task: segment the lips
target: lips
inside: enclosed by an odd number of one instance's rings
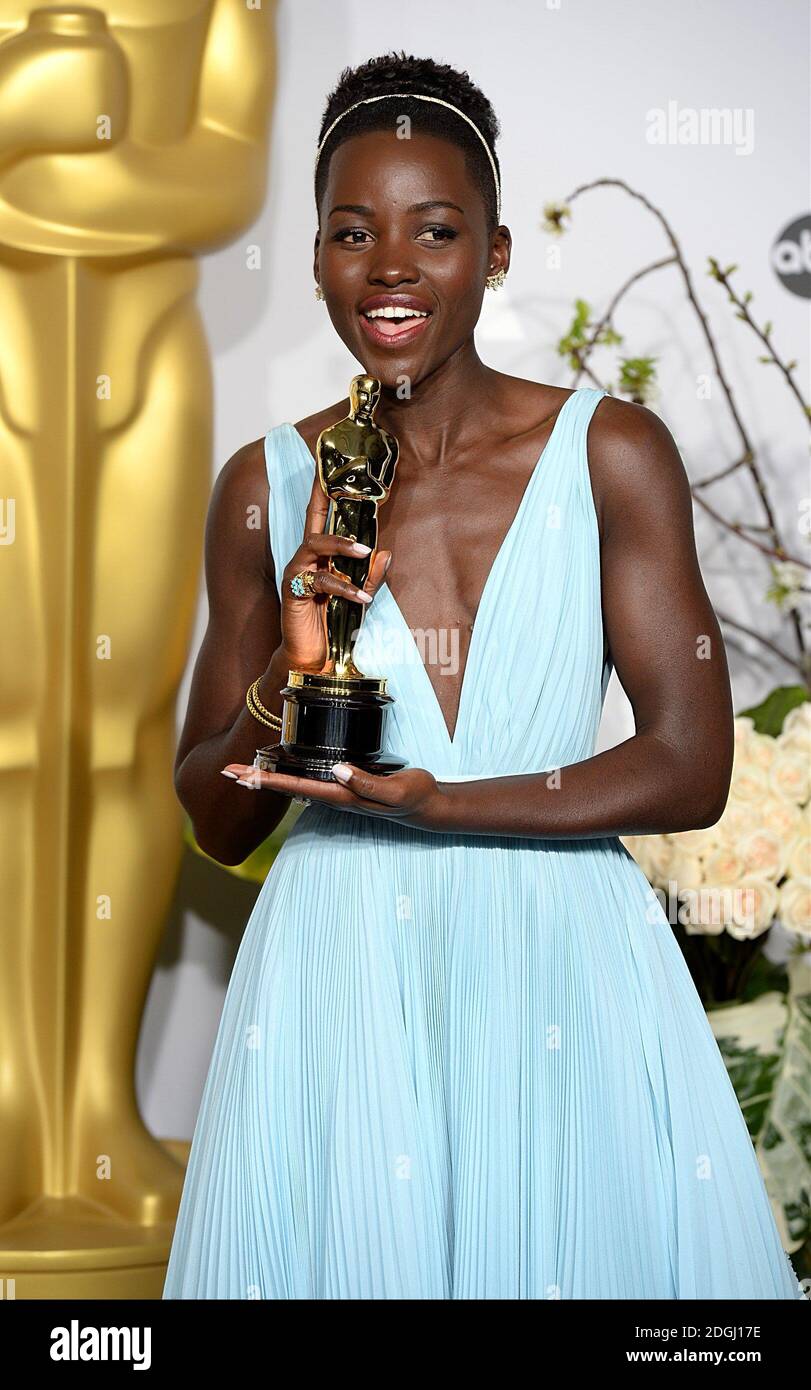
[[[377,294],[366,298],[358,307],[362,327],[367,337],[379,346],[390,346],[395,344],[399,347],[411,342],[422,334],[430,322],[432,314],[432,306],[423,298],[407,294]]]

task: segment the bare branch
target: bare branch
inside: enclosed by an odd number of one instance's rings
[[[632,286],[647,275],[672,264],[676,264],[676,256],[670,256],[647,266],[630,277],[614,296],[601,320],[597,324],[589,340],[582,350],[582,354],[587,357],[594,349],[601,333],[612,324],[613,315],[619,303]],[[577,386],[581,375],[587,370],[584,362],[581,358],[581,351],[576,353],[580,364],[579,369],[572,381],[572,386]]]
[[[802,662],[790,656],[769,639],[752,629],[716,609],[716,615],[720,621],[735,629],[744,633],[775,653],[777,656],[800,674],[804,683],[807,683],[807,676]]]
[[[811,425],[811,408],[802,396],[792,374],[794,363],[784,363],[777,353],[771,341],[768,323],[763,329],[756,323],[749,312],[747,299],[739,297],[732,287],[727,272],[723,271],[715,258],[710,258],[711,274],[727,291],[730,301],[735,305],[740,319],[746,322],[767,350],[770,359],[782,372],[791,391],[800,405],[806,424]]]
[[[758,544],[739,527],[729,524],[694,492],[695,499],[722,525],[726,527],[741,539],[763,551],[780,559],[788,558],[778,529],[776,517],[763,478],[757,465],[756,453],[744,422],[739,412],[731,383],[727,377],[706,315],[696,293],[691,275],[675,233],[662,212],[647,198],[624,180],[615,178],[601,178],[579,186],[566,200],[569,206],[585,193],[604,188],[615,188],[622,191],[645,207],[659,223],[673,251],[673,260],[677,263],[682,276],[687,297],[696,315],[728,407],[742,444],[742,459],[749,472],[759,497],[768,525],[768,533],[772,541],[772,549]],[[799,650],[804,655],[807,647],[798,613],[792,611],[790,618]],[[804,561],[796,560],[806,568],[811,568]]]
[[[742,466],[747,465],[752,461],[748,454],[744,454],[736,461],[717,473],[692,484],[694,490],[706,487],[728,476]]]
[[[789,561],[811,571],[811,563],[789,554],[781,547],[777,548],[766,546],[744,532],[750,528],[742,523],[730,522],[714,509],[701,497],[693,494],[695,500],[717,523],[766,555],[783,562]]]

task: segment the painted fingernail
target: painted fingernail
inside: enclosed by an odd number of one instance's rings
[[[362,543],[354,542],[351,547],[353,553],[360,555],[365,555],[370,553],[371,547]]]
[[[238,780],[237,776],[238,775],[224,769],[221,769],[221,774],[229,778],[234,780]]]
[[[348,781],[352,774],[352,768],[344,763],[336,763],[331,770],[334,777],[343,782]]]
[[[259,789],[258,784],[246,779],[241,779],[237,778],[237,784],[248,789],[257,790]]]
[[[385,574],[387,573],[392,562],[392,555],[390,554],[386,560],[383,573]]]
[[[373,595],[368,594],[365,590],[357,590],[357,598],[362,602],[367,604],[371,602]]]

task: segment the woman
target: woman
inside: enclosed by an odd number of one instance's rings
[[[400,440],[400,459],[363,592],[327,568],[353,552],[350,541],[322,534],[326,512],[312,456],[320,430],[348,414],[346,399],[243,448],[225,465],[214,490],[205,546],[211,619],[196,666],[175,781],[202,848],[223,863],[238,864],[270,834],[295,796],[308,801],[261,891],[236,959],[196,1127],[163,1297],[301,1299],[798,1298],[798,1283],[780,1243],[750,1138],[695,988],[660,904],[617,836],[710,826],[723,812],[734,751],[731,700],[723,642],[696,563],[688,482],[669,432],[652,412],[591,389],[566,390],[504,375],[481,362],[473,340],[486,282],[497,285],[510,266],[511,236],[501,222],[496,116],[465,73],[402,53],[344,72],[324,112],[316,171],[315,278],[338,336],[383,388],[375,420]],[[324,605],[334,593],[365,605],[354,653],[361,671],[389,677],[388,750],[408,761],[406,770],[382,777],[338,764],[330,784],[251,770],[256,747],[272,740],[288,670],[325,668]],[[593,756],[603,697],[613,664],[634,707],[637,733],[618,747]],[[416,646],[425,631],[438,638],[426,662]],[[261,507],[262,530],[245,523]]]

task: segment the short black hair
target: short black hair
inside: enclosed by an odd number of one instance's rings
[[[333,121],[354,103],[368,97],[411,91],[441,98],[457,107],[475,123],[488,145],[501,181],[495,145],[500,133],[499,123],[491,103],[465,72],[427,58],[410,57],[403,52],[378,56],[355,68],[345,68],[327,101],[319,130],[318,145]],[[489,232],[495,231],[498,224],[498,208],[491,166],[479,138],[459,116],[437,104],[404,98],[393,108],[393,103],[378,101],[360,107],[341,120],[325,144],[316,170],[315,197],[318,210],[324,192],[330,159],[335,150],[350,137],[372,130],[390,129],[398,116],[407,114],[413,128],[448,140],[463,150],[467,167],[484,200]]]

